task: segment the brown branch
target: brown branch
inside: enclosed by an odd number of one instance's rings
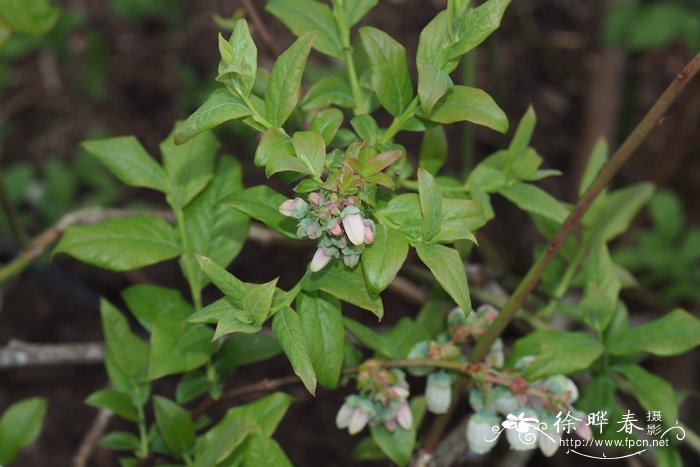
[[[261,19],[252,1],[253,0],[242,0],[242,3],[247,15],[253,23],[255,30],[260,36],[263,42],[272,58],[276,58],[279,54],[275,42],[264,23]]]
[[[194,421],[201,416],[217,404],[223,401],[234,399],[241,396],[263,392],[269,392],[289,385],[300,384],[300,380],[295,374],[275,379],[265,379],[249,385],[233,388],[226,392],[219,399],[214,399],[208,396],[202,400],[195,410],[191,413],[191,417]]]
[[[89,459],[93,452],[97,443],[106,430],[114,413],[106,409],[100,409],[90,428],[85,435],[82,440],[78,450],[74,456],[71,463],[71,467],[87,467]]]
[[[51,344],[35,344],[12,339],[4,348],[0,348],[0,369],[5,369],[32,366],[61,365],[85,365],[103,362],[104,350],[103,344],[98,342],[86,343]]]
[[[483,360],[496,338],[501,335],[537,284],[546,268],[557,253],[564,241],[578,226],[580,220],[597,197],[656,126],[670,106],[678,97],[686,85],[700,71],[700,52],[685,66],[607,163],[601,169],[594,181],[575,206],[557,233],[520,283],[492,324],[478,341],[470,357],[471,362],[477,362]],[[447,413],[437,417],[428,435],[422,453],[422,458],[433,453],[447,426],[456,406],[454,402]]]

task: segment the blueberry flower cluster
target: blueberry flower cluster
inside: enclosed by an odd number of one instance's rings
[[[537,381],[527,381],[517,373],[524,371],[534,361],[535,357],[523,357],[515,365],[516,373],[508,372],[487,374],[482,379],[482,386],[471,390],[469,400],[474,412],[467,423],[466,436],[470,449],[479,454],[485,454],[495,446],[493,427],[503,426],[509,444],[513,450],[531,450],[539,447],[545,456],[550,457],[556,452],[563,432],[575,430],[576,434],[587,439],[591,436],[590,428],[586,423],[586,416],[574,409],[573,404],[578,399],[578,390],[573,381],[561,374]],[[568,427],[557,424],[557,414],[571,414],[572,426]]]
[[[407,431],[413,426],[413,418],[407,399],[409,395],[409,390],[403,371],[396,369],[389,370],[382,368],[378,361],[369,360],[359,367],[358,376],[358,384],[359,394],[349,395],[338,412],[336,419],[336,425],[341,429],[348,429],[349,433],[354,435],[364,429],[368,424],[383,425],[388,431],[393,432],[399,427]]]
[[[299,220],[297,227],[297,236],[304,238],[309,238],[318,241],[318,247],[310,266],[311,271],[316,272],[322,269],[334,258],[341,258],[346,266],[355,267],[359,261],[361,254],[364,250],[364,246],[373,243],[375,232],[375,225],[373,221],[363,217],[359,208],[360,202],[358,198],[352,197],[339,198],[336,193],[313,192],[308,195],[308,203],[299,197],[287,200],[279,206],[279,213]]]
[[[469,352],[468,346],[472,344],[475,339],[481,336],[498,314],[497,310],[489,305],[485,305],[472,312],[466,318],[462,309],[458,308],[453,309],[448,316],[448,332],[438,336],[435,340],[418,342],[410,351],[408,355],[408,359],[430,359],[444,361],[453,361],[466,363],[466,356]],[[415,376],[427,376],[426,394],[426,408],[434,414],[443,414],[447,412],[450,406],[452,397],[452,386],[456,379],[456,374],[441,370],[436,372],[432,367],[410,367],[408,371]],[[492,346],[485,362],[489,367],[499,368],[504,364],[503,345],[501,340],[497,339]]]

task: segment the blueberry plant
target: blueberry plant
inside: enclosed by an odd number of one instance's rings
[[[269,70],[258,64],[257,47],[245,19],[236,21],[230,38],[219,36],[218,89],[160,144],[160,164],[133,136],[87,141],[83,146],[124,183],[163,194],[171,213],[112,218],[98,224],[69,227],[54,250],[112,271],[129,271],[176,258],[190,290],[186,298],[178,290],[140,283],[125,290],[121,296],[141,329],[134,331],[125,312],[105,299],[100,303],[110,386],[91,395],[86,403],[110,410],[135,425],[133,430],[107,433],[100,445],[129,453],[120,460],[125,467],[163,462],[188,465],[290,465],[290,460],[272,435],[294,399],[284,392],[273,392],[247,404],[231,406],[222,418],[213,421],[205,412],[215,401],[225,401],[232,374],[240,368],[284,352],[296,376],[255,386],[252,391],[271,391],[298,381],[313,395],[320,387],[351,392],[337,412],[336,425],[352,434],[367,434],[354,451],[357,459],[387,458],[399,465],[434,454],[452,414],[469,415],[462,446],[483,455],[496,444],[484,442],[492,427],[534,418],[547,423],[546,435],[531,443],[508,431],[509,445],[520,450],[539,448],[548,457],[558,451],[560,431],[553,431],[555,417],[565,414],[576,420],[576,434],[593,437],[585,412],[624,413],[618,392],[632,395],[645,410],[660,411],[667,427],[678,424],[678,396],[670,384],[639,365],[646,354],[672,357],[700,345],[700,320],[680,308],[651,323],[631,327],[619,290],[635,285],[632,275],[612,261],[608,244],[622,233],[653,194],[653,187],[643,183],[615,190],[604,188],[647,130],[609,159],[604,141],[594,149],[580,185],[580,201],[574,206],[559,201],[535,183],[560,172],[542,167],[543,160],[529,143],[537,121],[532,108],[518,122],[508,146],[483,159],[464,179],[439,175],[448,155],[444,125],[467,121],[506,134],[509,119],[485,90],[454,83],[452,73],[464,57],[497,29],[510,0],[489,0],[474,8],[467,0],[452,0],[420,33],[413,76],[405,48],[386,33],[371,26],[355,27],[378,0],[269,0],[266,8],[297,36]],[[529,214],[548,246],[537,249],[538,259],[509,299],[473,306],[464,263],[476,242],[475,233],[497,215],[490,200],[499,195]],[[227,271],[247,239],[252,219],[287,238],[314,243],[306,271],[289,290],[278,287],[277,278],[263,284],[244,282]],[[382,296],[413,251],[435,280],[434,297],[414,316],[391,317],[392,326],[379,330],[343,315],[344,302],[383,318]],[[236,119],[261,133],[253,164],[288,187],[281,193],[268,185],[244,186],[238,159],[218,154],[219,142],[210,130]],[[342,64],[342,71],[302,87],[306,64],[312,50]],[[695,62],[642,122],[659,117],[698,67]],[[499,337],[516,314],[535,328],[512,344]],[[396,138],[403,132],[419,133],[423,139],[419,151],[403,146]],[[165,377],[179,377],[175,393],[158,393],[156,382]],[[220,299],[204,304],[201,291],[211,283],[220,291]],[[659,451],[659,460],[669,465],[680,456],[674,446]],[[569,376],[580,374],[588,381],[580,390]],[[595,436],[620,437],[612,425]],[[565,316],[568,328],[554,327],[554,318]],[[698,438],[690,431],[687,440],[698,450]],[[541,278],[540,295],[528,298]]]

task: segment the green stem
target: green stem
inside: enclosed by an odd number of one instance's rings
[[[584,195],[580,199],[546,249],[532,266],[498,316],[478,342],[471,356],[471,361],[479,361],[484,358],[496,338],[503,332],[525,300],[535,288],[546,268],[558,252],[566,238],[577,228],[580,220],[597,197],[643,142],[684,88],[700,69],[700,52],[683,69],[660,97],[625,141],[606,164],[601,169],[599,173]]]
[[[237,93],[246,105],[252,112],[252,118],[261,125],[267,129],[277,128],[263,116],[259,113],[248,96],[238,90],[236,90]]]
[[[143,459],[147,458],[149,454],[148,441],[148,436],[146,426],[145,414],[142,406],[138,405],[136,407],[138,419],[138,429],[139,433],[140,445],[139,451],[135,453],[138,458]]]
[[[0,167],[0,200],[10,228],[16,240],[22,250],[28,246],[28,238],[22,226],[18,216],[13,202],[9,194],[5,180],[5,176],[4,171]]]
[[[184,213],[182,208],[176,207],[178,208],[173,208],[183,247],[183,253],[182,257],[187,274],[186,275],[195,309],[196,312],[202,308],[202,302],[201,291],[195,280],[197,269],[193,255],[193,251],[185,227]]]
[[[412,118],[415,110],[419,103],[418,95],[408,104],[408,105],[402,114],[395,118],[389,128],[383,133],[378,142],[381,144],[388,144],[393,138],[402,128],[410,118]]]
[[[700,454],[700,436],[692,430],[686,425],[682,423],[679,423],[679,426],[685,430],[686,435],[684,441],[686,445],[693,449],[696,453]]]
[[[416,359],[400,359],[383,361],[381,366],[385,368],[398,368],[421,367],[428,367],[439,368],[456,371],[462,373],[466,372],[468,364],[462,362],[437,360],[429,358],[420,358]]]
[[[554,308],[564,296],[569,287],[570,283],[579,267],[582,260],[585,255],[586,250],[585,245],[581,245],[578,249],[576,255],[565,271],[558,284],[547,306],[539,313],[542,317],[546,318],[550,316],[554,309]]]
[[[366,113],[362,99],[362,96],[353,57],[353,49],[350,40],[350,30],[345,21],[342,11],[343,0],[333,1],[333,12],[337,28],[340,34],[341,41],[343,48],[343,54],[347,73],[355,105],[354,114],[359,115]]]

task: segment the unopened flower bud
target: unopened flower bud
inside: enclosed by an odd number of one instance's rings
[[[350,254],[348,255],[344,255],[343,257],[343,261],[346,266],[352,268],[356,266],[359,262],[360,258],[360,255],[356,254]]]
[[[587,418],[585,414],[578,414],[577,417],[582,418],[581,422],[576,426],[576,434],[583,439],[589,440],[593,438],[592,430],[591,429],[587,422]],[[581,417],[578,416],[581,415]]]
[[[567,393],[568,395],[566,402],[571,403],[575,402],[578,398],[579,395],[578,390],[574,382],[566,376],[560,375],[556,375],[546,379],[544,383],[547,386],[556,394],[562,394]]]
[[[351,243],[357,246],[364,244],[365,230],[363,220],[358,208],[352,205],[348,205],[341,213],[342,224],[346,234]]]
[[[408,404],[405,400],[400,406],[398,410],[396,419],[398,423],[403,429],[408,430],[412,428],[413,422],[412,414]]]
[[[495,436],[492,427],[500,425],[500,419],[492,413],[486,412],[477,412],[472,415],[467,423],[466,436],[470,450],[478,454],[484,454],[492,450],[496,443],[495,441],[486,441],[491,439]]]
[[[549,426],[551,427],[544,431],[544,434],[540,434],[538,438],[538,445],[541,451],[546,457],[550,457],[554,455],[558,449],[560,444],[561,438],[561,433],[558,432],[556,428]]]
[[[505,360],[504,355],[504,349],[502,340],[499,338],[497,338],[492,345],[489,352],[485,358],[486,363],[490,365],[495,368],[501,368],[503,365]]]
[[[506,437],[510,445],[512,450],[523,451],[532,450],[538,447],[538,443],[539,433],[536,428],[536,425],[530,423],[520,421],[515,427],[506,429]],[[521,408],[515,411],[519,414],[518,418],[531,419],[535,420],[535,424],[537,423],[537,413],[533,410],[529,408]]]
[[[340,225],[338,218],[332,218],[326,225],[327,230],[333,235],[336,236],[340,236],[344,233]]]
[[[371,244],[374,242],[375,234],[375,230],[374,221],[368,219],[363,220],[364,228],[364,242],[367,244]]]
[[[316,239],[320,237],[322,233],[321,227],[318,222],[311,222],[306,228],[306,235],[311,239]]]
[[[331,255],[328,255],[324,249],[320,247],[316,251],[312,259],[310,266],[310,270],[313,272],[317,272],[324,268],[328,264],[332,257]]]
[[[426,391],[426,405],[428,410],[436,414],[443,414],[447,412],[451,402],[452,391],[451,390],[451,379],[449,375],[443,372],[439,372],[428,375]]]
[[[293,199],[289,199],[282,203],[279,208],[279,212],[285,216],[292,217],[297,219],[301,219],[305,217],[308,212],[308,204],[301,198],[298,197]]]
[[[370,420],[374,417],[375,413],[372,403],[364,399],[360,399],[356,409],[351,418],[348,428],[349,434],[353,435],[363,430]]]
[[[323,202],[323,198],[320,194],[316,192],[313,192],[309,194],[308,198],[310,203],[316,206],[320,206]]]

